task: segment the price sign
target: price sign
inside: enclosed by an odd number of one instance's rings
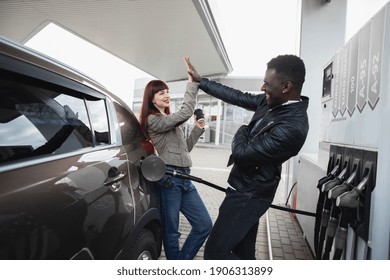
[[[334,56],[333,63],[333,72],[334,74],[332,86],[332,91],[333,95],[332,98],[333,100],[332,113],[335,119],[340,109],[340,56],[341,58],[340,52]]]
[[[370,35],[370,30],[371,26],[370,23],[365,25],[359,33],[358,63],[357,90],[357,107],[360,112],[362,112],[367,102],[368,82],[369,59]]]
[[[358,51],[358,37],[356,34],[355,36],[351,38],[349,45],[349,76],[348,93],[347,110],[349,115],[352,116],[355,110],[356,106],[357,92],[356,94],[357,82],[357,73]]]
[[[379,100],[380,91],[381,67],[384,37],[385,13],[385,9],[383,9],[373,18],[371,26],[371,39],[370,64],[369,74],[368,93],[368,103],[373,111]]]
[[[349,56],[349,43],[347,43],[343,48],[341,52],[341,56],[340,75],[340,110],[341,116],[344,116],[347,106],[348,86],[348,76]]]

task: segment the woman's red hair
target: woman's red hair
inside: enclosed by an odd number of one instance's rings
[[[160,80],[152,80],[145,86],[143,98],[140,115],[140,122],[142,129],[143,129],[146,136],[149,136],[147,127],[148,125],[147,120],[149,115],[152,114],[158,114],[161,112],[154,106],[153,102],[153,98],[156,93],[162,90],[169,90],[168,86],[164,81]],[[166,114],[170,114],[170,107],[166,108],[165,109],[164,113]]]

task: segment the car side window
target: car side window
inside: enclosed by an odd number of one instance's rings
[[[102,145],[110,143],[109,138],[109,127],[106,107],[105,100],[98,99],[96,100],[86,100],[90,116],[91,122],[95,136],[96,141],[96,145]]]
[[[91,147],[98,143],[96,137],[98,133],[94,133],[93,129],[90,124],[88,111],[86,105],[87,102],[80,93],[80,97],[72,92],[68,93],[61,89],[57,88],[56,89],[38,86],[36,83],[24,83],[19,80],[6,80],[0,77],[0,97],[2,101],[0,105],[0,163],[21,159],[59,154],[75,151],[82,148]],[[107,118],[107,114],[101,114],[106,124],[99,126],[103,136],[99,136],[99,143],[109,143]],[[94,101],[98,103],[99,108],[105,111],[104,100],[99,99]]]
[[[77,131],[84,139],[96,145],[110,144],[109,133],[109,127],[107,114],[107,110],[105,104],[105,100],[91,97],[87,99],[80,99],[69,95],[61,94],[54,98],[65,110],[67,117],[71,122],[74,117],[72,124],[79,128]],[[85,124],[88,124],[88,130],[87,128],[83,129],[81,126],[77,126],[78,122]],[[88,113],[86,109],[86,105],[88,109]],[[92,126],[89,126],[90,122]]]
[[[119,104],[114,102],[114,105],[121,133],[122,144],[125,145],[127,150],[132,152],[128,152],[129,161],[134,162],[132,163],[138,162],[141,158],[153,153],[154,152],[154,148],[150,141],[147,140],[146,136],[143,132],[137,119],[130,109],[126,108]]]
[[[118,103],[114,103],[114,105],[116,112],[121,132],[122,141],[124,145],[140,145],[138,144],[146,138],[142,133],[139,123],[136,117]]]

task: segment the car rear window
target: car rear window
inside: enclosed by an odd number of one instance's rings
[[[0,78],[0,96],[1,100],[0,107],[0,163],[40,156],[47,156],[66,153],[81,149],[110,143],[109,130],[105,100],[85,96],[81,92],[79,96],[72,92],[57,88],[40,87],[35,83],[29,83],[16,80]]]

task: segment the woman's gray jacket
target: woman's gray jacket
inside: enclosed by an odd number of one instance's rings
[[[192,162],[189,154],[201,135],[203,134],[204,130],[194,126],[188,138],[184,138],[184,133],[181,125],[193,116],[196,103],[196,99],[199,83],[188,83],[181,108],[177,111],[168,115],[162,114],[153,114],[148,116],[148,132],[152,142],[156,149],[159,156],[163,159],[166,164],[181,167],[192,167]]]

